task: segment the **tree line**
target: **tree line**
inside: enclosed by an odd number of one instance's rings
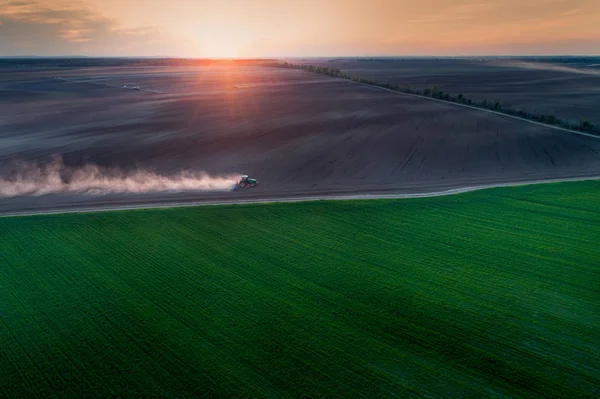
[[[339,78],[345,79],[365,84],[384,88],[399,92],[438,99],[444,101],[462,104],[478,108],[486,109],[546,124],[583,132],[590,133],[600,134],[600,126],[596,125],[589,121],[583,120],[578,123],[572,123],[562,120],[551,114],[536,113],[520,109],[509,108],[504,106],[499,102],[486,100],[480,101],[473,100],[461,94],[457,95],[446,93],[436,86],[422,90],[412,88],[409,86],[394,85],[387,81],[381,81],[374,79],[351,75],[337,68],[328,67],[303,64],[294,64],[286,62],[266,62],[262,65],[273,67],[304,70],[313,73]]]

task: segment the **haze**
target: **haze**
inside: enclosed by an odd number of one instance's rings
[[[197,0],[83,0],[78,2],[54,0],[0,0],[0,56],[40,55],[226,57],[350,56],[423,55],[507,55],[600,54],[600,3],[596,0],[460,0],[426,0],[417,2],[406,0]]]

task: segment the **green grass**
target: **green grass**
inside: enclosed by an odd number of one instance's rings
[[[0,220],[0,397],[148,397],[410,397],[599,397],[600,387],[600,182],[581,182],[488,190],[453,196],[424,199],[208,207],[6,218]]]

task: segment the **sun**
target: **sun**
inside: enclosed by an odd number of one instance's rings
[[[218,35],[215,35],[208,40],[203,41],[202,46],[202,52],[205,57],[214,58],[237,58],[240,54],[240,43],[236,35],[229,33],[222,33]]]
[[[209,46],[204,53],[206,57],[213,58],[235,58],[239,55],[236,47],[232,47],[219,45],[217,46]]]

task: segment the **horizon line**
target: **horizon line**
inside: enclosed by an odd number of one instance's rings
[[[11,55],[6,55],[0,56],[0,59],[14,58],[44,58],[48,59],[57,58],[91,58],[134,59],[138,58],[151,59],[171,59],[202,60],[241,60],[264,59],[301,59],[305,58],[320,59],[371,58],[398,58],[402,57],[407,58],[506,58],[525,57],[532,58],[541,57],[545,58],[550,57],[600,57],[600,54],[541,54],[537,55],[529,54],[521,54],[471,55],[438,55],[434,54],[428,55],[409,55],[405,54],[391,55],[351,55],[335,56],[337,55],[325,56],[298,55],[292,56],[280,56],[230,57],[212,57],[208,56],[198,57],[191,57],[168,55],[136,56],[138,55],[124,56],[112,55],[108,56],[100,55],[37,55],[33,54]]]

